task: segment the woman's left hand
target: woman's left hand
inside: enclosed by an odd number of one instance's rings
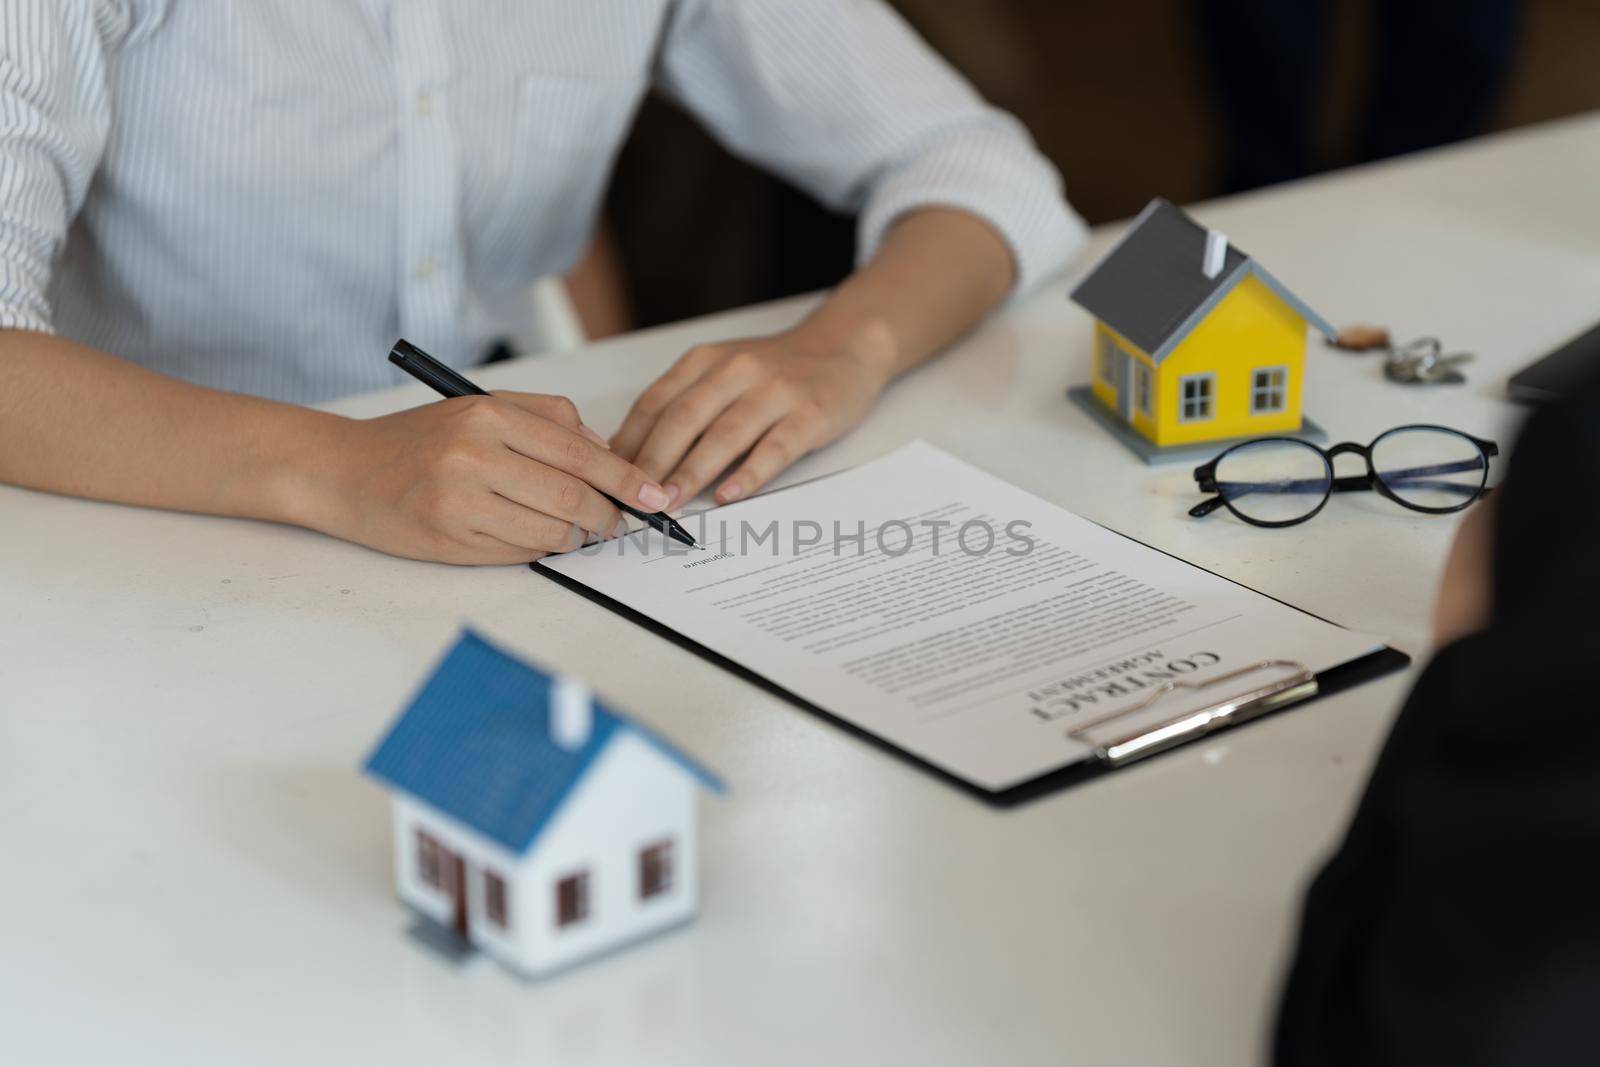
[[[810,339],[798,330],[767,337],[695,346],[638,398],[612,442],[613,450],[663,484],[674,507],[689,502],[742,455],[746,458],[718,487],[714,497],[722,505],[749,496],[807,453],[839,438],[862,420],[890,380],[890,359],[859,352],[849,352]]]

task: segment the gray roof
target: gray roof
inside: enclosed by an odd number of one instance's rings
[[[1213,278],[1206,278],[1202,266],[1208,231],[1171,202],[1158,198],[1151,201],[1120,240],[1072,293],[1072,299],[1159,363],[1234,286],[1251,274],[1257,277],[1326,336],[1333,337],[1334,329],[1245,253],[1230,243],[1222,270]]]

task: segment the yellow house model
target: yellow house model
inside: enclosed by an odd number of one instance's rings
[[[1073,292],[1071,297],[1095,317],[1092,391],[1096,400],[1154,445],[1164,448],[1267,434],[1293,433],[1301,429],[1307,324],[1331,338],[1335,330],[1269,273],[1215,230],[1207,230],[1170,202],[1156,198],[1144,209],[1125,235]]]

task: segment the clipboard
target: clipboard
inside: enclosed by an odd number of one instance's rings
[[[1269,658],[1200,683],[1167,683],[1140,702],[1068,728],[1075,741],[1090,743],[1091,755],[1000,791],[987,790],[808,700],[730,658],[588,586],[534,562],[529,569],[805,711],[994,807],[1011,807],[1080,784],[1197,741],[1407,668],[1412,661],[1408,654],[1388,646],[1315,674],[1296,662]],[[1199,709],[1185,704],[1179,711],[1172,700],[1179,693],[1201,693],[1208,698]],[[1327,620],[1204,568],[1196,568],[1322,621]],[[1172,555],[1130,539],[1164,555]]]

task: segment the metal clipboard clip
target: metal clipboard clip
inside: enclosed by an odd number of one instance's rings
[[[1112,766],[1120,766],[1165,750],[1230,725],[1241,723],[1317,694],[1318,684],[1315,674],[1298,661],[1266,660],[1200,682],[1166,681],[1137,704],[1076,725],[1065,731],[1068,738],[1092,746],[1094,757]],[[1129,721],[1178,689],[1200,692],[1242,677],[1283,669],[1287,674],[1201,708],[1135,726]]]

